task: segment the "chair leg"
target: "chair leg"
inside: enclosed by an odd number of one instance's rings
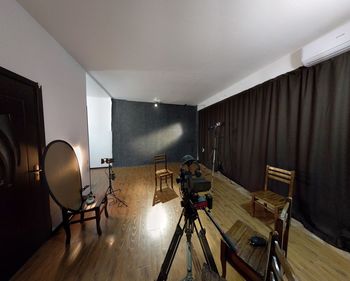
[[[274,218],[275,223],[278,219],[279,215],[279,209],[277,208],[275,208],[274,217]]]
[[[105,216],[107,219],[109,216],[107,206],[109,205],[107,204],[108,202],[106,195],[104,201],[105,201],[104,205],[105,204],[104,208]]]
[[[163,177],[160,177],[160,190],[162,193],[162,185]]]
[[[173,190],[173,174],[171,174],[171,187]]]
[[[155,189],[154,191],[156,194],[157,190],[157,186],[155,184]]]
[[[68,211],[66,211],[62,209],[63,226],[66,234],[66,245],[69,245],[70,243],[71,236],[69,220],[69,216],[67,212]]]
[[[255,197],[253,194],[251,201],[251,213],[252,217],[255,217]]]
[[[98,235],[101,235],[102,233],[100,225],[100,209],[98,206],[95,210],[96,219],[96,223],[97,231]]]
[[[84,212],[80,213],[80,223],[83,223],[84,221]]]
[[[157,176],[155,176],[155,184],[157,187],[158,182],[157,184]]]
[[[225,278],[226,276],[226,246],[224,242],[222,240],[221,242],[220,259],[221,260],[222,270],[222,277]]]

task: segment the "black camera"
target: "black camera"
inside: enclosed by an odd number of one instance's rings
[[[180,176],[176,180],[180,185],[180,190],[181,196],[183,200],[181,203],[184,207],[187,204],[191,204],[194,208],[199,209],[204,209],[207,207],[212,210],[212,197],[210,194],[206,194],[203,196],[201,196],[197,193],[202,192],[208,192],[211,188],[211,182],[202,177],[199,164],[191,155],[187,155],[182,158],[182,162],[180,170]]]
[[[114,163],[114,159],[112,158],[101,158],[101,164],[107,163],[105,164],[110,164]]]

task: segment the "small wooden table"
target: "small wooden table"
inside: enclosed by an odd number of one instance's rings
[[[223,273],[222,276],[225,277],[226,275],[226,262],[229,262],[246,280],[260,281],[264,279],[267,263],[267,256],[268,246],[258,247],[253,247],[249,242],[249,238],[255,235],[261,236],[267,240],[264,236],[254,230],[246,224],[239,220],[228,230],[227,234],[230,238],[230,239],[236,243],[237,248],[237,252],[232,252],[225,242],[221,239],[221,257],[222,269]]]

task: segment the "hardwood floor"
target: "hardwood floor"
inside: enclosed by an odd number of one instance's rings
[[[42,280],[49,281],[88,280],[143,281],[156,279],[181,211],[177,184],[173,189],[165,187],[162,192],[155,192],[154,185],[154,166],[147,166],[115,169],[116,175],[115,187],[122,190],[118,195],[127,202],[128,207],[124,207],[113,204],[109,205],[109,218],[102,217],[101,221],[102,235],[98,237],[94,221],[71,225],[72,235],[70,247],[65,247],[65,235],[62,229],[41,247],[15,276],[11,280]],[[299,280],[321,281],[342,280],[350,280],[350,255],[334,248],[309,233],[297,222],[293,220],[290,235],[288,257]],[[261,210],[257,209],[257,218],[250,217],[249,210],[250,195],[243,189],[236,185],[231,183],[222,176],[216,176],[214,183],[213,193],[214,203],[213,214],[225,231],[238,219],[245,221],[258,231],[267,236],[270,230],[268,224],[272,227],[273,217],[265,217]],[[186,262],[185,241],[183,237],[173,264],[168,280],[180,280],[186,274]],[[207,237],[216,261],[220,274],[222,269],[219,259],[220,235],[202,212],[201,219],[207,231]],[[92,170],[92,187],[96,191],[107,187],[107,178],[104,169]],[[194,246],[194,269],[197,277],[204,259],[197,237],[194,234],[193,240]],[[240,276],[229,266],[227,266],[227,280],[243,280]],[[173,164],[169,167],[177,174],[179,164]]]

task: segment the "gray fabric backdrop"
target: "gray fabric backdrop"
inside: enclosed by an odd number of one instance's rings
[[[141,165],[153,163],[153,156],[162,153],[166,153],[168,157],[168,162],[179,162],[184,155],[190,154],[197,157],[197,108],[194,106],[181,105],[161,104],[156,108],[153,103],[137,102],[113,99],[112,102],[112,120],[113,142],[113,156],[115,160],[115,166],[128,166]]]

